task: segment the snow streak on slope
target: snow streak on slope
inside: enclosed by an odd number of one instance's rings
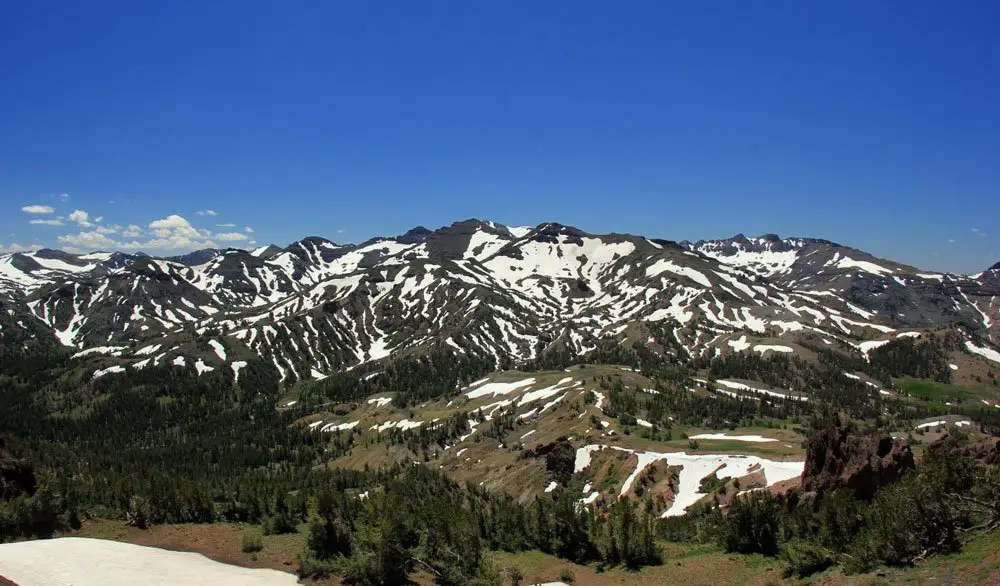
[[[185,355],[203,372],[252,353],[274,366],[283,382],[324,378],[335,372],[399,354],[421,354],[437,347],[457,355],[485,357],[497,366],[529,360],[554,349],[580,355],[596,347],[603,337],[621,339],[654,327],[669,330],[668,340],[651,340],[680,359],[734,352],[775,353],[797,351],[801,336],[822,335],[823,343],[855,346],[865,353],[883,341],[872,337],[939,323],[909,307],[902,328],[876,298],[846,301],[844,292],[856,279],[866,279],[866,290],[931,288],[934,295],[950,295],[950,319],[982,323],[989,341],[998,309],[987,271],[974,282],[959,276],[918,273],[830,243],[800,239],[752,238],[684,245],[632,236],[595,236],[553,223],[531,228],[510,228],[490,222],[468,221],[434,232],[418,230],[399,238],[379,238],[354,247],[311,236],[284,249],[224,250],[166,259],[106,253],[75,256],[53,251],[0,256],[0,290],[19,296],[14,306],[29,322],[51,332],[57,342],[76,349],[146,347],[171,337],[163,364]],[[124,351],[119,360],[147,360]],[[195,336],[212,340],[198,351]],[[936,297],[929,312],[942,305]]]

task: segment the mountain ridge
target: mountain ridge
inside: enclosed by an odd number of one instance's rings
[[[0,292],[13,325],[0,328],[0,340],[20,329],[18,339],[44,339],[43,324],[53,342],[78,352],[107,347],[113,350],[91,353],[128,364],[194,363],[195,357],[213,368],[256,357],[271,363],[288,384],[385,358],[434,349],[486,357],[498,366],[535,359],[552,352],[586,353],[602,339],[664,339],[657,346],[684,359],[746,351],[810,356],[810,345],[829,346],[860,355],[909,329],[960,327],[969,343],[984,349],[997,341],[999,281],[991,269],[974,276],[927,272],[822,239],[765,236],[679,242],[628,234],[598,235],[551,221],[532,227],[510,227],[484,220],[466,219],[432,231],[418,226],[399,236],[374,238],[359,244],[340,244],[314,235],[281,247],[206,249],[168,258],[106,251],[79,255],[49,249],[0,256]],[[205,337],[230,350],[205,353]]]

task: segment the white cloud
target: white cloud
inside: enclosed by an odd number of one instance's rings
[[[93,231],[62,235],[58,236],[58,241],[70,244],[86,250],[105,249],[112,249],[118,247],[119,243],[99,231]]]
[[[207,210],[200,210],[195,212],[196,215],[203,216],[216,216],[217,212],[213,210],[209,209],[205,209]]]
[[[213,234],[208,230],[199,230],[193,227],[188,220],[179,215],[174,214],[151,222],[148,227],[152,231],[154,238],[144,242],[135,241],[123,243],[123,248],[130,249],[153,249],[170,250],[185,249],[214,248],[218,246],[211,240]],[[126,233],[142,232],[138,226],[130,225]]]
[[[101,234],[116,234],[117,230],[110,227],[98,226],[95,231]]]
[[[34,219],[30,221],[31,224],[42,225],[57,226],[61,226],[65,223],[59,219],[53,219],[49,220],[45,219]]]
[[[65,201],[69,200],[71,196],[67,193],[60,193],[55,196],[64,201]]]
[[[230,228],[234,228],[236,225],[233,223],[223,223],[221,224],[216,224],[216,227]]]
[[[237,232],[231,232],[227,233],[215,233],[214,238],[220,241],[241,241],[249,239],[245,234]]]
[[[155,220],[149,224],[149,228],[154,229],[165,229],[182,228],[186,227],[190,229],[191,225],[186,219],[179,215],[173,214],[166,218]]]
[[[952,244],[956,242],[956,240],[954,239],[948,239],[947,243]]]
[[[5,245],[0,242],[0,253],[11,253],[22,252],[39,249],[40,247],[36,245],[32,245],[26,246],[15,243],[9,245]]]
[[[153,230],[155,236],[160,239],[169,239],[177,237],[182,237],[190,239],[195,239],[208,237],[194,228],[186,219],[181,216],[175,214],[162,219],[156,220],[149,224],[149,228]]]
[[[144,242],[136,241],[125,242],[121,246],[122,249],[153,249],[168,250],[187,249],[189,250],[207,248],[217,248],[217,244],[210,240],[198,240],[182,236],[171,236],[163,238],[155,238]]]
[[[49,214],[54,213],[54,209],[50,206],[38,205],[28,205],[22,207],[21,210],[26,213],[33,214]]]
[[[247,233],[254,233],[254,231],[251,227],[247,226],[245,227],[244,228],[244,232]]]
[[[971,232],[978,235],[984,237],[988,235],[983,231],[977,228],[971,228]]]
[[[142,229],[140,226],[133,224],[129,224],[126,229],[122,233],[123,237],[131,238],[142,237],[144,234]]]
[[[89,220],[89,216],[88,212],[80,210],[75,210],[67,217],[70,221],[74,222],[80,226],[85,228],[90,227],[93,225]]]

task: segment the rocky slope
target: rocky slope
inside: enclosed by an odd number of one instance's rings
[[[91,362],[98,377],[109,368],[140,368],[151,363],[234,369],[257,355],[274,365],[285,382],[322,377],[358,364],[431,349],[484,356],[500,367],[552,352],[584,353],[606,337],[644,341],[660,352],[675,353],[679,359],[733,352],[809,354],[809,345],[860,353],[917,329],[959,326],[975,360],[1000,362],[997,351],[1000,267],[973,276],[927,273],[824,240],[737,237],[719,241],[680,243],[629,235],[595,235],[554,223],[517,228],[472,219],[433,231],[419,227],[399,237],[374,239],[359,245],[340,245],[319,237],[308,237],[285,248],[208,250],[168,259],[118,253],[71,254],[50,250],[0,256],[0,339],[5,343],[58,343]]]

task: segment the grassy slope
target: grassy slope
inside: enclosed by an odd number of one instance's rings
[[[906,377],[897,379],[893,381],[907,393],[917,398],[942,404],[946,402],[979,402],[984,399],[989,400],[998,398],[996,390],[992,389],[941,383],[931,380]]]
[[[621,377],[626,385],[643,388],[651,384],[643,376],[612,366],[591,366],[571,372],[505,373],[492,376],[493,381],[510,381],[533,376],[537,387],[551,385],[568,376],[584,379],[585,386],[575,389],[539,421],[520,422],[505,438],[506,446],[500,449],[495,440],[482,438],[485,425],[472,438],[427,463],[460,479],[484,484],[492,490],[508,490],[526,501],[534,498],[549,481],[540,463],[520,460],[518,442],[527,448],[568,435],[584,443],[600,443],[626,446],[641,450],[752,454],[774,459],[803,458],[803,435],[793,430],[790,422],[775,422],[776,427],[748,427],[726,432],[732,434],[756,434],[780,440],[764,444],[719,440],[699,440],[696,450],[680,435],[717,431],[677,426],[672,441],[656,441],[642,437],[643,428],[634,425],[626,429],[616,420],[600,414],[592,405],[583,405],[582,397],[587,389],[597,388],[594,377],[613,375]],[[770,584],[803,583],[782,578],[783,563],[777,559],[725,554],[713,546],[665,544],[666,564],[632,573],[618,568],[599,573],[597,567],[576,565],[539,552],[496,553],[496,562],[502,566],[516,565],[525,576],[524,584],[557,580],[564,568],[574,573],[576,585],[633,584]],[[241,552],[243,534],[261,532],[258,527],[230,524],[162,526],[143,531],[116,521],[91,521],[78,534],[201,553],[223,562],[294,572],[297,554],[305,549],[305,535],[263,536],[264,550],[254,556]],[[882,576],[845,576],[837,569],[809,579],[810,583],[840,585],[943,583],[1000,583],[1000,534],[973,540],[962,553],[932,558],[917,568],[885,571]],[[449,398],[428,403],[413,410],[396,410],[391,405],[380,409],[363,403],[359,410],[345,417],[323,417],[328,420],[362,420],[361,431],[374,423],[406,417],[426,421],[495,402],[505,397],[487,397],[468,401],[458,400],[449,408]],[[387,446],[378,442],[376,433],[364,431],[367,441],[361,441],[351,453],[330,465],[362,467],[366,461],[372,466],[413,457],[403,446]],[[912,394],[940,403],[955,397],[978,401],[977,391],[961,386],[903,379],[899,382]],[[601,488],[612,494],[631,469],[617,462]],[[590,413],[609,421],[618,434],[608,438],[590,421]],[[533,430],[532,434],[522,440],[521,435]]]
[[[399,445],[386,445],[378,435],[369,429],[372,425],[402,418],[429,422],[436,418],[444,419],[460,411],[472,412],[500,401],[515,399],[525,390],[554,385],[569,376],[584,383],[567,391],[563,399],[545,412],[540,419],[518,420],[514,429],[506,433],[502,441],[486,436],[490,423],[484,423],[465,441],[439,451],[426,462],[428,466],[444,471],[458,480],[481,484],[490,490],[504,491],[524,502],[529,502],[549,484],[543,460],[521,459],[522,451],[564,437],[572,438],[575,445],[598,444],[611,445],[646,451],[718,454],[756,455],[773,460],[804,459],[803,436],[792,429],[792,422],[775,422],[775,427],[759,426],[741,428],[725,432],[734,435],[759,435],[779,440],[774,442],[760,443],[725,440],[698,440],[696,449],[685,436],[721,431],[691,426],[673,426],[671,441],[650,440],[646,429],[638,425],[625,426],[584,401],[584,396],[591,389],[604,393],[607,404],[609,392],[596,381],[600,377],[620,378],[629,388],[649,388],[653,384],[640,374],[609,365],[590,365],[584,368],[531,373],[515,372],[498,373],[490,377],[491,382],[509,382],[532,378],[535,382],[521,391],[499,396],[487,396],[469,399],[463,395],[429,402],[412,409],[396,410],[392,404],[379,408],[364,403],[350,415],[326,418],[335,422],[362,421],[355,431],[361,434],[351,451],[328,464],[333,467],[363,468],[365,464],[375,468],[394,462],[422,461],[422,457]],[[522,413],[531,408],[541,408],[547,399],[518,408]],[[620,481],[630,474],[631,469],[622,471],[615,477]],[[593,417],[608,423],[608,428],[594,422]],[[614,429],[615,435],[604,435]]]

